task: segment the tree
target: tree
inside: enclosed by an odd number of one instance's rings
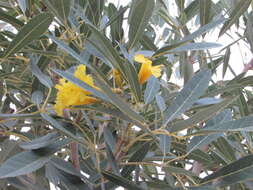
[[[0,35],[1,56],[0,71],[0,142],[0,185],[1,189],[50,189],[50,183],[59,189],[96,190],[112,190],[121,187],[131,190],[190,189],[252,189],[253,168],[252,141],[253,118],[252,113],[252,76],[246,73],[253,67],[251,61],[241,73],[233,71],[233,63],[230,59],[232,46],[239,41],[243,41],[252,47],[252,0],[229,1],[195,0],[175,0],[174,6],[172,1],[162,0],[130,0],[127,5],[119,5],[102,0],[1,0],[0,5],[0,20],[2,20]],[[221,44],[214,41],[222,36],[237,34],[240,38],[222,49]],[[235,75],[232,79],[216,81],[221,69],[223,78],[229,71]],[[206,36],[215,31],[220,31],[213,41],[206,41]],[[210,49],[220,48],[221,50],[218,54]],[[180,77],[174,78],[178,69]],[[242,32],[234,32],[237,26]],[[169,11],[175,7],[173,14]],[[183,82],[176,79],[183,78]]]

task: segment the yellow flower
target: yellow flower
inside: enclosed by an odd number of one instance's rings
[[[122,86],[123,81],[122,77],[120,73],[117,69],[113,69],[112,72],[113,77],[117,86],[121,88]]]
[[[161,67],[159,66],[152,66],[152,61],[149,59],[144,57],[144,55],[140,54],[138,54],[134,56],[134,60],[137,62],[142,64],[141,67],[141,68],[138,74],[140,84],[142,84],[146,82],[152,74],[154,77],[158,77],[161,76]]]
[[[90,92],[84,90],[73,83],[68,81],[64,79],[60,79],[60,82],[54,87],[58,90],[56,99],[56,103],[54,106],[54,108],[57,114],[61,116],[63,114],[63,110],[71,106],[82,105],[94,103],[98,101],[97,99],[90,96],[87,96],[91,94]],[[94,84],[93,80],[91,76],[86,74],[86,67],[83,65],[79,65],[76,70],[74,74],[75,77],[83,81],[89,85],[97,89],[98,89]]]

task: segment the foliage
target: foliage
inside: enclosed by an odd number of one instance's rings
[[[250,63],[242,73],[229,80],[216,81],[216,77],[221,69],[223,78],[229,70],[233,72],[230,49],[237,41],[222,49],[218,54],[213,52],[211,48],[219,48],[222,44],[206,40],[206,35],[218,30],[217,38],[234,32],[231,27],[242,28],[243,34],[239,40],[244,40],[252,48],[252,0],[238,0],[231,4],[229,0],[175,0],[176,14],[171,14],[171,0],[130,0],[126,6],[118,6],[105,0],[0,0],[0,11],[1,28],[0,35],[1,56],[0,71],[0,149],[0,189],[6,190],[15,189],[49,189],[52,184],[62,190],[108,190],[120,187],[131,190],[190,189],[253,189],[253,153],[252,78],[246,71],[253,67]],[[177,70],[182,80],[174,80]]]

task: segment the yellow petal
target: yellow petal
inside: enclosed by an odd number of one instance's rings
[[[95,98],[86,95],[92,94],[89,92],[84,90],[78,86],[71,82],[67,81],[67,83],[65,79],[60,79],[59,83],[54,87],[58,90],[57,92],[56,99],[56,103],[54,106],[55,111],[58,115],[62,115],[65,108],[76,105],[81,105],[93,103],[99,101]],[[86,74],[86,69],[85,65],[79,65],[76,70],[74,74],[74,76],[83,81],[89,85],[97,89],[100,89],[95,86],[93,82],[93,78],[89,75]]]
[[[144,55],[140,54],[136,54],[134,57],[134,61],[138,62],[139,63],[151,63],[153,62],[149,59],[144,57]]]
[[[112,74],[113,72],[113,77],[117,85],[117,86],[122,87],[122,83],[123,83],[122,77],[120,73],[117,69],[113,69]]]
[[[161,76],[161,66],[152,66],[151,68],[151,72],[153,76],[157,78]]]
[[[152,66],[150,65],[153,63],[145,62],[147,63],[143,63],[139,72],[138,75],[139,80],[140,84],[141,84],[145,83],[152,74],[151,69]]]

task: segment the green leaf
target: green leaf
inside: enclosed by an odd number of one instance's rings
[[[209,23],[211,13],[211,9],[212,1],[210,0],[200,0],[200,20],[201,26],[202,26]]]
[[[180,121],[173,123],[170,129],[171,132],[175,132],[183,130],[191,126],[197,125],[199,123],[206,121],[210,119],[223,110],[229,105],[233,103],[238,97],[238,96],[236,97],[227,99],[218,104],[213,105],[199,111],[193,115],[193,116],[186,120]]]
[[[117,185],[121,186],[128,189],[129,190],[144,190],[144,189],[135,184],[131,181],[127,180],[127,179],[113,174],[109,172],[103,171],[102,174],[105,178]]]
[[[41,113],[42,118],[49,122],[53,127],[57,129],[61,132],[70,137],[74,140],[82,144],[83,144],[83,140],[81,139],[77,136],[71,132],[70,132],[69,128],[68,130],[64,127],[63,127],[62,123],[59,122],[47,114],[45,113]]]
[[[59,40],[55,37],[51,35],[47,35],[50,39],[54,41],[61,49],[65,51],[69,54],[75,59],[82,64],[83,64],[89,68],[93,73],[94,74],[98,77],[104,82],[102,83],[106,83],[109,84],[109,83],[106,77],[96,66],[92,65],[87,62],[77,53],[65,43]]]
[[[27,45],[34,40],[37,39],[46,31],[53,20],[53,16],[49,13],[41,13],[32,19],[25,25],[22,27],[14,39],[13,39],[8,47],[4,53],[4,58],[6,58],[22,49],[23,47]]]
[[[187,148],[187,151],[188,153],[193,151],[194,150],[210,143],[220,137],[223,134],[210,134],[212,135],[202,136],[197,136],[191,139],[190,143]],[[230,110],[224,110],[226,111],[222,112],[216,116],[213,120],[215,120],[216,121],[211,123],[213,124],[219,124],[228,121],[232,119],[232,114]],[[207,121],[207,124],[204,128],[208,126],[210,122],[208,123]]]
[[[95,106],[78,106],[76,107],[82,109],[86,110],[90,110],[95,111],[102,113],[107,114],[112,116],[126,121],[132,123],[136,123],[134,124],[138,125],[138,123],[131,119],[126,115],[121,112],[120,110],[116,109],[107,108],[102,106],[98,106],[99,105]]]
[[[172,140],[170,136],[164,135],[162,134],[158,136],[159,138],[159,142],[160,148],[162,152],[164,155],[170,152],[171,144]]]
[[[35,139],[29,142],[24,142],[19,144],[20,147],[27,150],[34,150],[42,148],[54,143],[59,136],[57,133],[50,133],[46,135]]]
[[[131,63],[127,61],[126,63],[125,61],[124,68],[124,72],[126,76],[126,80],[127,80],[130,86],[131,90],[133,93],[137,101],[140,101],[141,99],[141,89],[139,81],[137,72],[135,68]]]
[[[222,45],[217,43],[207,42],[201,42],[197,43],[189,43],[173,49],[165,53],[167,54],[183,52],[188,51],[206,50],[208,49],[221,47]]]
[[[13,26],[17,29],[20,29],[24,24],[23,22],[19,20],[14,17],[13,17],[1,9],[0,10],[0,20],[1,20],[12,25]]]
[[[146,143],[145,143],[137,149],[129,159],[128,162],[141,162],[145,157],[149,150],[149,146],[150,147],[148,142]],[[124,166],[121,172],[121,174],[124,178],[125,177],[129,176],[132,172],[133,171],[135,170],[136,166],[130,165],[128,166]]]
[[[39,105],[43,102],[43,93],[41,91],[37,90],[32,93],[31,101],[38,106]]]
[[[252,1],[253,0],[240,0],[235,6],[231,13],[229,18],[224,24],[221,29],[219,33],[219,37],[223,35],[239,18],[249,7]]]
[[[144,94],[144,100],[145,104],[148,104],[153,101],[156,95],[160,89],[160,83],[158,79],[153,76],[151,76],[148,80],[146,88]]]
[[[171,120],[177,117],[191,107],[196,101],[205,91],[208,87],[209,82],[211,78],[211,71],[207,69],[206,69],[197,73],[191,80],[187,82],[185,86],[178,94],[175,99],[172,103],[170,107],[167,108],[164,112],[164,118],[163,125],[167,125]]]
[[[208,32],[212,29],[223,23],[226,20],[223,18],[216,20],[212,22],[201,27],[192,33],[186,36],[181,40],[178,42],[174,44],[166,45],[158,50],[156,51],[154,55],[157,55],[162,54],[186,43],[187,42],[192,40],[198,37],[203,34],[207,33]]]
[[[129,40],[128,45],[129,49],[133,48],[138,42],[142,37],[145,29],[147,26],[152,15],[155,3],[154,0],[134,0],[130,12],[131,14],[129,22]]]
[[[70,13],[71,0],[46,0],[44,1],[48,9],[63,23],[61,24],[67,25],[69,13]]]
[[[21,152],[10,158],[0,166],[0,179],[11,177],[14,177],[31,173],[31,172],[35,171],[43,166],[51,159],[51,155],[55,153],[59,148],[66,144],[66,140],[61,142],[59,141],[54,144],[48,147],[42,151],[33,151]]]
[[[117,162],[113,153],[110,147],[107,142],[105,143],[106,147],[106,153],[108,161],[108,165],[109,163],[112,168],[114,173],[119,174],[119,168],[117,164]]]
[[[165,101],[163,97],[160,95],[158,94],[154,97],[156,98],[156,102],[161,112],[164,112],[166,110],[166,106]]]
[[[222,73],[222,74],[223,79],[225,75],[228,67],[229,67],[229,61],[231,53],[230,48],[231,47],[227,48],[224,58],[223,68]]]
[[[32,74],[34,74],[42,84],[49,88],[51,88],[53,85],[53,83],[50,77],[43,73],[39,68],[36,63],[37,62],[31,61],[30,66],[30,68],[32,72]]]
[[[22,118],[27,117],[25,118],[34,117],[38,115],[36,112],[36,114],[32,113],[24,114],[4,114],[0,113],[0,118]]]
[[[252,179],[253,175],[253,155],[248,155],[226,166],[225,166],[212,174],[204,178],[201,182],[204,183],[210,182],[216,179],[219,179],[216,184],[216,186],[229,185],[236,183],[241,182]]]
[[[89,39],[86,40],[102,55],[106,58],[108,62],[109,62],[113,65],[114,69],[119,69],[121,73],[125,74],[124,73],[124,68],[122,60],[116,50],[112,45],[110,40],[100,32],[97,28],[90,24],[89,23],[89,28],[92,32],[92,37]]]
[[[210,133],[218,133],[227,132],[244,131],[248,131],[248,132],[252,131],[253,127],[253,116],[246,116],[248,117],[243,117],[243,118],[232,121],[224,122],[224,123],[211,126],[209,126],[203,129],[199,130],[200,131],[196,133],[199,133],[203,134]]]
[[[78,176],[82,177],[81,176],[80,172],[77,171],[70,162],[67,162],[64,160],[55,156],[49,161],[49,162],[57,168],[67,173],[73,175]]]
[[[111,151],[114,151],[116,146],[116,142],[114,136],[113,137],[112,133],[108,127],[104,127],[103,132],[104,139],[108,146],[110,147]]]
[[[110,98],[111,102],[112,103],[119,109],[128,116],[132,119],[138,122],[139,122],[139,127],[142,127],[143,130],[147,130],[147,128],[143,125],[145,124],[145,120],[142,116],[137,113],[122,99],[117,95],[112,92],[111,88],[105,83],[100,80],[102,79],[96,78],[96,80],[99,85],[99,86],[104,93]]]

